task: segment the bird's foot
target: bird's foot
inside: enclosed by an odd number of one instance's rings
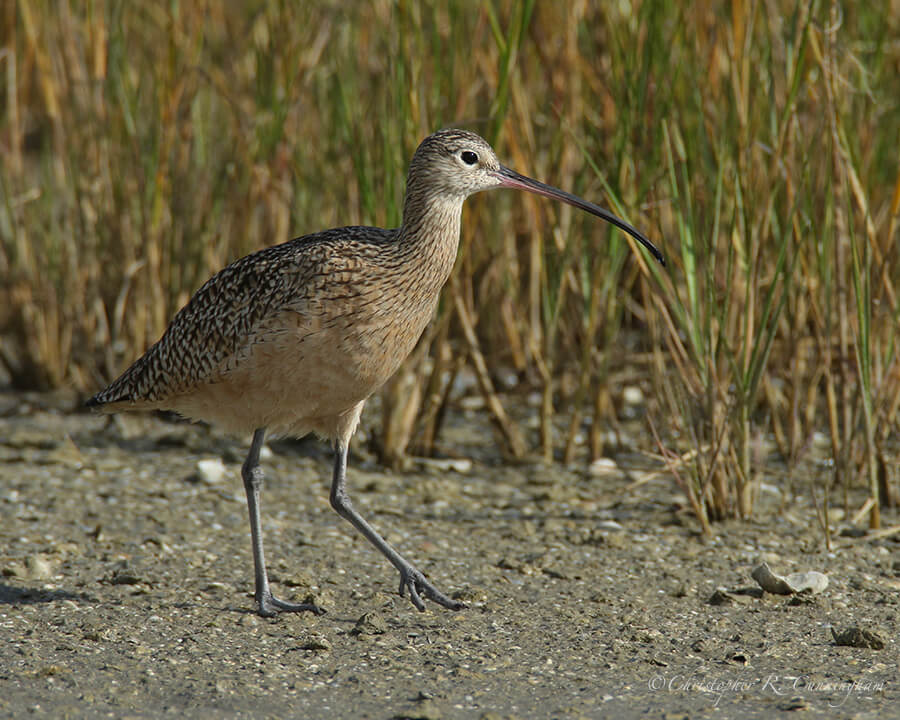
[[[422,597],[429,599],[450,610],[458,611],[468,607],[463,603],[452,599],[445,595],[427,580],[421,571],[411,565],[407,565],[400,570],[399,596],[404,597],[406,589],[409,591],[410,599],[416,608],[420,611],[424,611],[425,607]]]
[[[276,598],[270,591],[257,596],[258,614],[263,617],[274,617],[280,612],[312,612],[317,615],[323,615],[326,611],[322,608],[312,603],[293,603],[284,601]]]

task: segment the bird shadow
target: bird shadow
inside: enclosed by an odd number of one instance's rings
[[[330,625],[341,627],[343,632],[351,632],[352,627],[358,623],[358,615],[337,614],[333,609],[325,608],[324,612],[318,616],[308,612],[295,613],[283,612],[271,617],[260,617],[255,606],[251,604],[241,606],[230,603],[223,605],[219,605],[215,608],[220,612],[240,616],[255,617],[261,622],[272,624],[282,621],[283,622],[292,617],[312,617]],[[203,603],[197,603],[193,607],[199,607]],[[360,615],[365,611],[360,610]],[[206,607],[213,607],[212,604]]]
[[[64,590],[27,588],[0,583],[0,605],[9,605],[13,606],[30,605],[59,602],[69,600],[76,602],[97,602],[94,598],[83,593],[76,593]]]
[[[246,452],[249,438],[240,437],[217,433],[206,423],[188,420],[173,412],[165,411],[155,411],[149,414],[160,422],[153,433],[138,433],[125,429],[117,415],[109,415],[103,428],[71,434],[76,445],[103,449],[116,448],[132,454],[148,452],[198,452],[231,455],[242,458]],[[321,443],[312,433],[301,438],[279,437],[268,437],[266,443],[276,454],[289,457],[307,457],[316,460],[331,457],[331,450],[327,443]]]

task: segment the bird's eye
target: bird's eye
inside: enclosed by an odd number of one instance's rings
[[[469,151],[463,151],[460,156],[463,162],[469,165],[475,165],[478,161],[478,156],[475,152]]]

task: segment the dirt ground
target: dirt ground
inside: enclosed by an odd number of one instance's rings
[[[774,480],[760,493],[760,521],[718,524],[714,540],[702,539],[673,480],[623,443],[604,472],[535,463],[504,464],[481,412],[455,411],[443,442],[469,461],[451,466],[415,463],[406,473],[379,469],[360,441],[350,457],[349,482],[356,508],[442,589],[470,606],[457,614],[432,605],[423,614],[397,595],[395,570],[329,507],[330,451],[319,442],[272,441],[262,463],[268,478],[261,498],[266,547],[275,592],[285,599],[314,597],[328,612],[261,619],[254,612],[249,526],[238,470],[248,445],[201,427],[148,416],[111,420],[72,410],[56,398],[4,394],[0,404],[0,716],[72,717],[597,718],[769,717],[803,711],[803,717],[900,718],[897,633],[900,580],[900,535],[872,538],[849,532],[827,553],[807,500],[782,503]],[[831,583],[821,595],[789,597],[761,594],[749,573],[762,560],[779,573],[816,570],[827,574]],[[832,635],[852,627],[875,633],[874,647],[839,646]],[[885,525],[897,525],[897,514],[886,514]]]

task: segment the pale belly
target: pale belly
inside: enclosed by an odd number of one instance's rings
[[[252,339],[232,358],[212,382],[201,383],[189,391],[167,399],[164,406],[187,417],[216,424],[233,433],[246,433],[266,427],[274,434],[301,436],[313,431],[326,439],[353,434],[364,401],[391,377],[410,353],[430,317],[430,313],[420,320],[399,324],[393,319],[375,315],[332,318],[312,325],[308,318],[286,314]]]

